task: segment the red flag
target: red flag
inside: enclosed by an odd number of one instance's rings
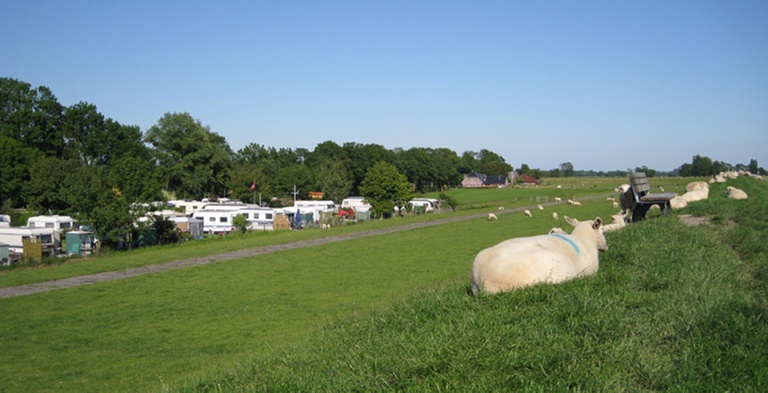
[[[252,184],[251,188],[250,186],[250,191],[254,191],[256,187],[256,185],[255,180]]]

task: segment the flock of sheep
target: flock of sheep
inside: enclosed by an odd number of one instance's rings
[[[553,228],[548,234],[536,236],[509,239],[489,248],[480,251],[474,259],[471,278],[471,290],[474,295],[481,293],[495,294],[505,292],[540,283],[557,283],[597,273],[599,265],[598,253],[609,249],[603,232],[617,230],[627,225],[627,217],[633,209],[634,197],[629,185],[623,184],[615,189],[619,194],[619,201],[612,197],[607,198],[615,207],[621,207],[621,211],[613,216],[613,223],[604,225],[598,216],[594,221],[582,222],[564,215],[564,220],[575,228],[570,234],[560,228]],[[670,201],[673,209],[679,209],[691,202],[708,199],[710,183],[723,182],[728,178],[736,178],[744,173],[729,172],[715,176],[708,182],[693,182],[687,185],[685,194],[677,196]],[[744,191],[728,185],[726,192],[730,199],[748,199],[747,195]],[[534,217],[530,210],[523,210],[525,217]],[[495,213],[488,213],[488,220],[497,220]],[[581,203],[568,199],[569,204],[577,206]],[[558,214],[554,211],[552,215],[554,220],[558,220]],[[544,210],[543,206],[538,205],[538,210]]]

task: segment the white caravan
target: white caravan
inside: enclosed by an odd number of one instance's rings
[[[371,209],[371,205],[363,199],[365,198],[360,196],[356,196],[354,197],[349,197],[342,200],[341,208],[348,209],[352,208],[356,211],[367,211]]]
[[[9,252],[19,256],[23,255],[23,240],[30,239],[42,244],[42,251],[44,256],[53,256],[57,253],[55,239],[55,230],[51,228],[10,227],[12,228],[0,228],[0,243],[4,243],[8,245]]]
[[[194,213],[192,217],[203,221],[203,233],[215,234],[228,233],[234,230],[233,221],[234,217],[239,214],[237,210],[232,211],[202,210]]]

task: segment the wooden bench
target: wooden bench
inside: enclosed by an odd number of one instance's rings
[[[678,195],[675,193],[669,193],[653,194],[649,193],[651,188],[646,175],[644,172],[631,172],[629,176],[630,180],[630,189],[629,191],[633,193],[634,199],[633,205],[631,209],[631,222],[637,222],[645,218],[647,211],[654,205],[659,205],[663,217],[671,210],[671,205],[670,200]]]

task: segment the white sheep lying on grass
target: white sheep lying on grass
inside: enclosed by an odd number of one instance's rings
[[[707,182],[699,181],[689,183],[686,187],[686,192],[695,191],[697,190],[706,188],[707,189],[709,188],[709,184]]]
[[[629,213],[622,213],[620,212],[611,216],[613,220],[610,224],[603,225],[603,232],[608,232],[618,230],[625,227],[627,225],[626,220]]]
[[[553,212],[552,215],[553,220],[557,220],[559,219],[558,214],[557,212]]]
[[[748,199],[748,196],[745,191],[739,189],[732,186],[727,186],[726,191],[728,198],[740,200],[741,199]]]
[[[687,202],[683,197],[678,195],[679,196],[676,196],[670,200],[670,205],[672,209],[681,209],[687,206]]]
[[[539,283],[558,283],[582,276],[595,274],[599,268],[598,252],[607,250],[608,246],[602,231],[602,220],[598,217],[594,221],[580,222],[565,216],[565,220],[575,227],[571,235],[558,233],[547,235],[509,239],[494,246],[480,251],[474,260],[472,272],[472,291],[475,295],[481,292],[492,294],[508,291]]]
[[[697,189],[693,191],[689,191],[682,195],[681,197],[685,202],[689,203],[697,201],[704,200],[708,199],[709,187]]]

